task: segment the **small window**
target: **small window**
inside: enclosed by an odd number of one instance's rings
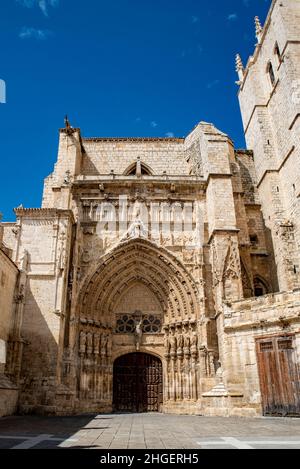
[[[273,87],[275,84],[275,80],[276,82],[273,66],[271,62],[269,62],[267,68],[267,72],[269,75],[270,80]]]
[[[264,296],[264,289],[260,286],[256,286],[255,289],[255,297],[260,297]]]
[[[259,239],[258,241],[258,236],[256,235],[250,235],[250,241],[252,246],[255,247],[258,245]]]
[[[275,54],[277,58],[279,63],[281,62],[281,55],[279,47],[277,41],[274,48],[274,54]]]
[[[256,277],[254,280],[254,285],[255,297],[260,297],[268,294],[269,292],[269,290],[265,282],[260,279],[261,278]]]

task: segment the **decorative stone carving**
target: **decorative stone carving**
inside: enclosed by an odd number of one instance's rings
[[[136,321],[135,326],[134,339],[135,337],[135,346],[137,351],[139,351],[141,346],[143,333],[142,326],[142,320],[138,320],[140,321]]]
[[[86,351],[86,333],[83,331],[81,331],[80,334],[80,342],[79,353],[82,355],[84,355]]]
[[[168,359],[170,356],[171,347],[169,339],[167,332],[165,332],[164,341],[165,357]]]
[[[181,334],[179,334],[177,340],[177,356],[180,358],[184,357],[183,356],[184,340],[183,335]]]
[[[126,334],[134,333],[135,329],[136,321],[141,323],[142,332],[145,334],[156,334],[161,332],[161,317],[157,315],[145,315],[141,313],[137,312],[132,315],[124,314],[126,315],[117,315],[116,333],[122,334]]]

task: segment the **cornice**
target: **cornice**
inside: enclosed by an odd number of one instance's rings
[[[55,218],[62,217],[71,218],[74,223],[75,219],[74,221],[74,215],[72,211],[67,209],[66,210],[62,209],[50,208],[15,208],[14,211],[17,217],[20,218],[24,217],[29,218],[27,217],[34,218]]]

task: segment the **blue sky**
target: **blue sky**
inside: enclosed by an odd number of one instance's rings
[[[239,51],[245,63],[255,44],[254,16],[259,15],[263,23],[272,0],[216,0],[208,1],[184,0],[0,0],[0,42],[1,46],[0,79],[5,80],[7,91],[6,104],[0,104],[0,144],[1,166],[0,209],[6,221],[14,219],[13,208],[22,203],[25,207],[40,207],[43,179],[52,172],[57,154],[58,128],[63,126],[64,114],[68,114],[72,125],[81,128],[83,136],[185,136],[201,120],[211,122],[231,136],[237,147],[245,147],[237,96],[235,54]]]

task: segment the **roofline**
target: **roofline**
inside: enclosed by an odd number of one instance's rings
[[[19,271],[19,269],[15,262],[7,255],[1,246],[0,247],[0,251],[1,253],[10,264],[15,268],[18,273]]]
[[[89,138],[83,137],[82,140],[84,142],[158,142],[156,141],[164,142],[183,143],[185,140],[185,138],[167,137],[87,137]]]

